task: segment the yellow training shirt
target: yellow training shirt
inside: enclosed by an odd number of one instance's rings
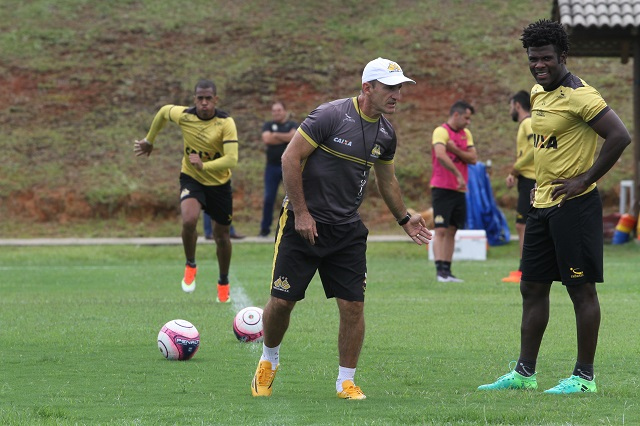
[[[178,124],[182,130],[184,146],[181,172],[190,176],[202,184],[209,186],[219,186],[229,181],[231,177],[231,169],[236,166],[238,159],[238,142],[237,131],[234,120],[226,113],[217,109],[214,117],[208,120],[202,120],[197,116],[195,107],[191,107],[172,105],[165,105],[156,114],[146,138],[152,145],[158,133],[168,121]],[[203,170],[198,170],[189,161],[190,153],[198,153],[203,163]]]
[[[580,78],[568,73],[563,79],[558,87],[551,91],[545,91],[541,85],[536,84],[531,90],[532,118],[531,124],[534,137],[534,151],[535,173],[537,185],[534,207],[543,208],[559,204],[562,198],[551,200],[551,193],[554,186],[550,183],[556,179],[568,179],[586,172],[592,166],[597,145],[598,135],[590,126],[605,114],[610,109],[599,93]],[[596,187],[594,183],[579,196],[591,191]]]

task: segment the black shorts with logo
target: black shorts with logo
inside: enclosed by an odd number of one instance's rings
[[[528,213],[524,239],[522,258],[522,281],[549,283],[553,281],[561,281],[564,285],[603,282],[603,228],[601,200],[597,188],[584,195],[566,201],[562,207],[536,208],[532,207]]]
[[[435,227],[446,227],[453,226],[459,229],[464,229],[466,220],[466,196],[464,192],[454,190],[439,188],[432,188],[432,202]]]
[[[343,225],[316,224],[318,235],[313,246],[295,231],[295,219],[292,210],[282,209],[277,228],[271,287],[271,295],[278,298],[293,301],[304,300],[306,290],[317,270],[323,285],[326,297],[330,298],[334,297],[349,301],[363,301],[366,288],[366,254],[368,230],[361,220]]]
[[[203,210],[217,223],[224,225],[230,225],[232,221],[233,206],[232,199],[232,189],[230,181],[222,185],[216,186],[210,186],[204,185],[188,175],[180,173],[180,201],[190,198],[194,198],[198,200],[201,205]]]
[[[531,207],[531,192],[536,182],[534,179],[530,179],[519,175],[517,185],[518,193],[518,197],[516,211],[516,223],[526,224],[527,213]]]

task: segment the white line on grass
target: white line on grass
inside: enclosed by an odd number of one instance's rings
[[[251,300],[244,290],[241,281],[234,276],[232,276],[230,292],[231,302],[233,308],[236,313],[243,308],[253,306],[253,305]]]

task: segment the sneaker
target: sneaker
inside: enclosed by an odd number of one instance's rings
[[[271,396],[272,392],[272,385],[277,371],[279,367],[279,363],[276,367],[276,369],[272,369],[272,364],[268,361],[264,360],[259,362],[256,372],[252,380],[251,387],[252,394],[254,397],[261,396]]]
[[[355,385],[353,381],[349,380],[342,381],[343,390],[341,392],[337,392],[337,396],[342,399],[346,399],[361,400],[366,399],[366,397],[359,387]]]
[[[536,378],[536,373],[529,377],[524,376],[518,373],[514,370],[511,370],[510,372],[502,376],[492,383],[479,386],[477,390],[493,390],[516,389],[536,390],[538,386]]]
[[[437,273],[437,282],[449,282],[448,275],[447,275],[444,273]]]
[[[511,271],[507,277],[501,279],[502,282],[515,283],[520,283],[522,275],[522,271]]]
[[[437,274],[437,282],[453,282],[460,283],[465,281],[461,279],[456,277],[450,273],[445,272],[441,272]]]
[[[449,273],[448,276],[448,282],[453,282],[460,283],[464,282],[464,280],[456,277],[453,274]]]
[[[185,268],[184,277],[181,284],[182,286],[182,290],[186,292],[190,293],[194,291],[196,287],[196,279],[195,281],[197,271],[197,267],[192,267],[188,265]]]
[[[228,303],[230,302],[229,289],[229,284],[222,284],[218,283],[217,286],[217,302],[220,303]]]
[[[593,393],[597,392],[597,387],[595,381],[595,376],[593,380],[587,380],[582,378],[578,376],[572,375],[571,377],[559,381],[559,384],[552,388],[544,391],[544,393],[551,394],[560,394],[585,393],[591,392]]]

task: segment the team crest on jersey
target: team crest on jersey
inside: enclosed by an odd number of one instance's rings
[[[388,132],[387,131],[384,127],[380,127],[380,132],[388,136],[389,136]]]
[[[355,120],[350,116],[346,113],[345,114],[344,113],[345,117],[343,120],[344,123],[345,121],[355,123]]]
[[[379,158],[381,154],[381,147],[380,145],[376,143],[373,147],[371,151],[371,156],[375,158]]]

